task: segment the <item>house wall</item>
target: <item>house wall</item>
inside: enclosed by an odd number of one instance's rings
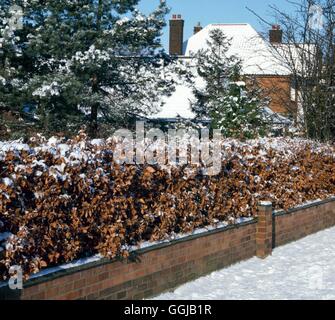
[[[297,102],[295,97],[292,97],[291,90],[291,78],[288,76],[256,76],[255,79],[258,86],[262,89],[264,98],[270,98],[270,107],[273,111],[278,113],[285,114],[291,113],[296,114],[297,110]]]
[[[22,299],[27,300],[50,299],[141,299],[154,296],[214,271],[254,256],[265,258],[272,253],[273,248],[299,239],[308,235],[335,225],[335,198],[321,201],[284,212],[272,212],[272,206],[268,203],[260,204],[258,211],[258,218],[240,225],[223,228],[158,245],[137,251],[136,262],[126,262],[103,260],[78,267],[58,271],[26,282],[23,290],[10,290],[6,287],[0,288],[0,299]]]

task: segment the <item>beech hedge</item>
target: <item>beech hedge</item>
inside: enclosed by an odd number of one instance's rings
[[[100,253],[103,257],[128,259],[130,247],[138,245],[145,241],[154,241],[170,239],[171,235],[192,232],[198,228],[215,225],[221,222],[233,224],[239,217],[253,217],[257,215],[257,203],[262,200],[270,200],[276,209],[287,209],[311,200],[322,199],[335,195],[335,146],[297,139],[266,139],[241,142],[234,140],[223,140],[222,145],[222,171],[216,176],[204,176],[198,167],[183,166],[135,165],[120,165],[113,158],[114,140],[89,141],[81,134],[76,139],[65,141],[59,137],[47,140],[42,137],[31,140],[29,144],[18,142],[4,142],[0,144],[0,278],[8,279],[10,266],[20,265],[26,278],[44,268],[58,265]]]

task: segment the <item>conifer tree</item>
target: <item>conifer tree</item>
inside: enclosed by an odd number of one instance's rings
[[[197,63],[197,71],[199,75],[204,81],[205,85],[204,88],[194,87],[194,92],[196,100],[192,107],[198,118],[203,119],[211,119],[212,127],[216,129],[221,129],[223,134],[227,137],[248,138],[252,138],[264,133],[266,128],[262,114],[262,103],[258,96],[258,89],[247,87],[241,76],[241,61],[235,56],[229,55],[230,41],[220,29],[215,29],[210,32],[210,37],[207,43],[207,49],[201,50],[195,56]]]
[[[71,1],[65,0],[25,1],[15,1],[23,10],[23,27],[13,33],[13,38],[17,37],[15,45],[20,52],[21,58],[18,66],[13,69],[22,71],[16,76],[20,84],[18,88],[13,88],[12,93],[3,99],[4,90],[1,86],[0,105],[12,105],[21,110],[26,105],[43,130],[47,131],[75,128],[84,123],[89,124],[91,135],[96,135],[99,120],[109,121],[115,125],[123,125],[134,115],[148,115],[158,109],[161,95],[169,94],[173,88],[173,81],[166,70],[172,61],[161,48],[160,38],[168,9],[164,0],[160,1],[156,10],[147,16],[138,11],[139,0],[93,0]],[[7,48],[2,60],[14,65],[15,60]],[[9,8],[13,1],[7,1],[1,10],[6,17],[10,16]],[[6,37],[4,46],[8,48],[13,40]],[[7,81],[8,75],[3,76]]]
[[[20,108],[18,107],[25,98],[24,93],[21,89],[24,83],[23,68],[24,61],[22,53],[22,50],[19,45],[20,39],[20,28],[21,24],[20,15],[21,17],[20,7],[13,5],[13,2],[9,0],[5,0],[1,2],[0,9],[0,132],[10,131],[11,125],[19,126],[20,114]]]

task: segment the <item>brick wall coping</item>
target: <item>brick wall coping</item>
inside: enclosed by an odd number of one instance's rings
[[[259,203],[261,206],[270,207],[272,206],[272,202],[270,201],[262,201]]]
[[[287,210],[282,210],[274,211],[273,215],[276,216],[280,216],[292,214],[300,211],[303,210],[311,208],[320,206],[328,203],[335,202],[335,196],[322,200],[317,200],[306,203]]]
[[[81,260],[83,261],[87,260],[87,263],[83,262],[82,264],[72,267],[64,268],[65,264],[61,266],[52,267],[44,270],[34,275],[28,280],[24,284],[24,288],[27,288],[45,282],[49,281],[68,275],[78,272],[90,269],[112,263],[120,260],[116,258],[115,259],[101,258],[100,259],[98,255],[94,257],[83,258],[69,263],[69,264],[74,263]],[[259,219],[255,218],[246,221],[231,225],[215,228],[214,229],[189,235],[168,241],[165,241],[132,251],[130,256],[135,258],[140,255],[149,252],[157,250],[178,244],[209,236],[217,233],[224,232],[229,230],[236,229],[252,224],[256,224]],[[0,288],[8,285],[7,282],[2,281],[0,284]]]

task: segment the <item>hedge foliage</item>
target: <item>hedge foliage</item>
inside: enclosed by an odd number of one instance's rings
[[[212,177],[202,175],[198,168],[186,166],[176,166],[164,167],[144,165],[118,165],[112,157],[116,142],[111,139],[104,141],[89,141],[81,134],[74,140],[51,139],[47,141],[41,137],[32,141],[27,145],[18,142],[0,143],[0,237],[0,277],[6,280],[10,266],[21,265],[26,277],[46,267],[54,266],[99,253],[106,257],[128,258],[130,246],[135,246],[144,241],[166,240],[173,234],[188,233],[198,228],[217,224],[221,222],[234,223],[238,217],[255,217],[258,200],[271,200],[276,209],[286,209],[311,200],[323,199],[335,194],[335,147],[327,145],[318,144],[303,140],[273,139],[254,140],[243,143],[233,140],[227,140],[222,143],[222,170],[219,175]]]

